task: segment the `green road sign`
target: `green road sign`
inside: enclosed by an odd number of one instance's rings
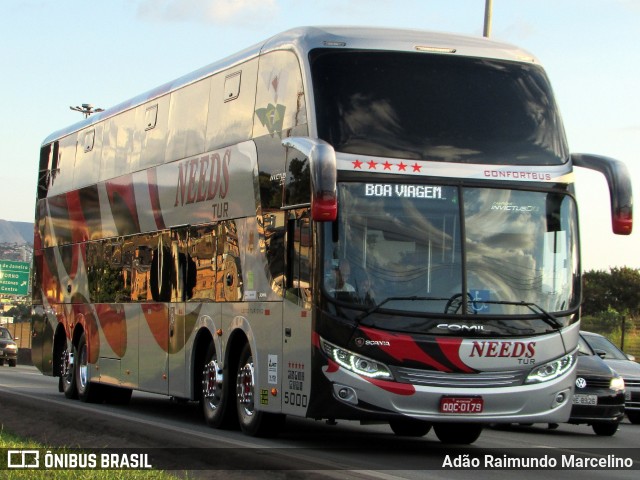
[[[0,260],[0,294],[19,295],[25,296],[28,294],[30,273],[30,263]]]

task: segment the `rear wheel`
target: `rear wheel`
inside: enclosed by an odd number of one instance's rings
[[[75,378],[78,397],[81,401],[89,403],[99,403],[104,399],[100,389],[101,385],[89,381],[88,347],[85,333],[83,333],[80,338],[78,345],[77,352],[74,361]]]
[[[247,343],[243,349],[240,357],[236,379],[236,403],[239,423],[242,431],[248,435],[262,437],[272,437],[277,435],[284,425],[285,419],[285,415],[265,412],[256,410],[255,405],[255,375],[253,358],[250,347]]]
[[[10,367],[16,367],[17,365],[17,360],[9,360],[8,363]]]
[[[471,444],[478,439],[483,429],[483,424],[447,423],[436,423],[434,426],[434,430],[438,438],[442,443],[451,444]]]
[[[74,346],[70,342],[66,342],[67,344],[60,356],[60,389],[64,394],[66,398],[73,399],[78,399],[78,392],[76,384],[76,371],[74,361],[76,351]]]
[[[227,411],[228,401],[228,382],[224,381],[223,369],[221,367],[217,357],[214,345],[210,344],[207,351],[203,368],[202,377],[202,389],[200,401],[205,419],[206,423],[210,426],[216,428],[228,428],[232,426],[232,422]]]
[[[618,428],[618,422],[602,422],[600,423],[594,423],[592,426],[595,434],[599,436],[613,436],[617,432]]]
[[[389,425],[394,434],[399,436],[418,437],[422,437],[429,433],[432,427],[430,423],[418,420],[399,419],[389,420]]]

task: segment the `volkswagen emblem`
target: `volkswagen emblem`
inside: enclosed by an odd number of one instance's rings
[[[576,380],[575,385],[576,383],[576,387],[581,389],[586,387],[587,386],[587,382],[584,378],[580,377],[579,376]]]

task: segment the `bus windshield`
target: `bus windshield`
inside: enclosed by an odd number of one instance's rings
[[[328,142],[339,152],[383,157],[466,163],[528,165],[554,165],[566,163],[569,155],[561,120],[546,76],[542,68],[536,65],[489,59],[435,54],[325,49],[317,49],[310,53],[319,137]]]
[[[558,193],[489,188],[393,183],[339,183],[338,189],[341,208],[339,218],[325,233],[324,286],[326,294],[335,299],[361,305],[364,309],[377,306],[390,310],[432,314],[525,315],[533,313],[520,302],[529,302],[548,312],[561,312],[577,307],[579,300],[578,257],[575,202],[570,196]],[[468,300],[465,312],[461,307],[463,293]]]

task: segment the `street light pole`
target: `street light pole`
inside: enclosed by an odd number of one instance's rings
[[[492,0],[485,0],[485,8],[484,23],[483,36],[489,38],[491,31],[492,9]]]

